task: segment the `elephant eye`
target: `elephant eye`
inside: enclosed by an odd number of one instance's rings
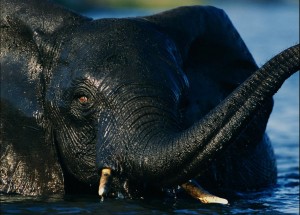
[[[91,108],[93,106],[95,91],[92,86],[87,84],[88,83],[83,83],[79,82],[81,83],[73,83],[74,87],[70,88],[69,94],[68,94],[70,99],[71,97],[72,101],[71,106],[74,108],[83,110],[87,110]]]
[[[82,104],[87,104],[89,100],[88,97],[84,96],[80,96],[78,99],[79,103]]]

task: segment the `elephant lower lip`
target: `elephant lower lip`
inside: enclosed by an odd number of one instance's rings
[[[110,186],[111,178],[112,178],[111,173],[111,169],[109,168],[105,168],[103,169],[102,169],[101,173],[101,177],[100,177],[98,193],[102,200],[103,200],[105,194],[107,194],[109,190]]]

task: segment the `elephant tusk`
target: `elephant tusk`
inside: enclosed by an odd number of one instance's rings
[[[98,193],[101,198],[102,201],[105,198],[103,197],[109,190],[109,189],[111,178],[111,169],[107,168],[103,168],[105,169],[102,169],[99,185]]]
[[[208,192],[201,187],[197,184],[194,182],[190,181],[188,182],[181,185],[181,186],[188,194],[206,204],[208,203],[227,204],[228,204],[228,200],[213,195]]]

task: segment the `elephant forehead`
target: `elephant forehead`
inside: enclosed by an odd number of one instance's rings
[[[99,63],[104,61],[114,59],[110,56],[122,55],[124,57],[130,58],[133,60],[138,57],[142,58],[148,52],[153,58],[163,54],[166,55],[172,50],[176,49],[174,44],[163,34],[158,31],[151,25],[137,19],[104,19],[102,20],[97,20],[93,22],[89,22],[81,26],[74,31],[65,36],[64,44],[62,47],[62,52],[61,59],[83,58],[97,61]],[[119,63],[126,63],[119,58]]]
[[[85,77],[89,76],[101,80],[105,78],[113,80],[116,83],[125,79],[127,80],[136,81],[146,80],[150,81],[169,80],[171,75],[178,74],[179,65],[176,65],[180,62],[176,48],[172,41],[158,31],[152,26],[142,21],[131,19],[105,19],[95,21],[82,26],[69,36],[63,44],[58,61],[58,70],[62,71],[75,79],[79,77]]]

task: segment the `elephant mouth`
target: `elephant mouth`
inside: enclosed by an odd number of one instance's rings
[[[185,190],[187,194],[205,204],[210,203],[224,204],[228,204],[228,200],[211,194],[207,191],[205,190],[199,185],[194,181],[191,180],[182,184],[180,187],[184,190]],[[103,168],[101,172],[100,180],[99,181],[98,194],[102,202],[103,200],[104,202],[104,196],[108,194],[109,193],[112,180],[113,176],[112,175],[112,170],[109,168]]]

